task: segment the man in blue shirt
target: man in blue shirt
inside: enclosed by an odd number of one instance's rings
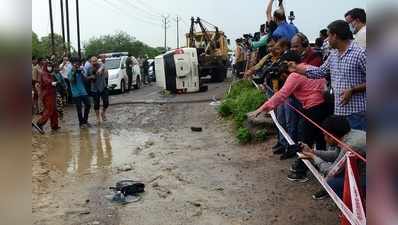
[[[273,17],[275,21],[278,25],[277,29],[272,33],[272,38],[274,38],[276,40],[283,38],[287,39],[288,41],[292,41],[291,40],[295,34],[299,32],[296,26],[292,24],[288,24],[286,20],[286,17],[284,11],[280,9],[276,9],[278,10],[275,10]]]
[[[89,126],[88,122],[88,118],[91,106],[90,100],[87,93],[85,86],[85,83],[87,79],[84,74],[84,73],[80,67],[80,63],[78,59],[74,59],[72,62],[73,66],[72,70],[68,73],[68,78],[70,82],[71,86],[72,97],[73,97],[75,103],[79,121],[79,125],[82,129]],[[82,109],[82,102],[84,105],[84,114],[83,116]]]

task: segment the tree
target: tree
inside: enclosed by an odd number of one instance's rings
[[[55,51],[55,55],[58,57],[62,57],[65,53],[63,41],[63,39],[61,35],[54,33],[54,39]],[[46,54],[46,56],[50,56],[52,55],[51,42],[51,34],[48,35],[41,38],[41,47]]]
[[[86,56],[93,56],[98,55],[102,53],[117,52],[127,52],[131,53],[135,57],[147,55],[152,58],[162,53],[158,49],[150,47],[142,42],[137,40],[135,38],[124,32],[119,32],[112,35],[107,35],[96,38],[91,38],[86,44],[85,42],[84,48]]]
[[[32,32],[32,57],[40,58],[45,56],[44,48],[43,50],[39,39],[36,33]]]
[[[52,52],[51,47],[51,34],[49,34],[39,39],[36,33],[32,31],[32,57],[40,58],[41,57],[43,58],[51,56]],[[62,36],[58,34],[54,34],[55,52],[56,56],[58,57],[62,57],[65,53]],[[76,51],[75,50],[72,46],[71,48],[71,52],[72,54]]]

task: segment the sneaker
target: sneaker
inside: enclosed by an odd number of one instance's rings
[[[289,178],[287,179],[293,182],[304,183],[308,181],[309,179],[306,173],[290,173],[287,178]]]
[[[296,159],[292,165],[289,170],[291,171],[289,172],[296,173],[304,173],[305,171],[306,170],[302,168],[302,165],[299,159],[297,159],[297,161]]]
[[[55,132],[60,130],[62,128],[58,126],[59,127],[53,128],[52,127],[52,131],[54,131]]]
[[[318,193],[313,194],[312,197],[314,200],[321,200],[325,199],[329,197],[328,193],[323,189],[322,190],[317,192]]]
[[[37,124],[39,123],[34,123],[32,122],[33,127],[41,134],[45,134],[44,130],[43,129],[43,125]]]
[[[286,150],[282,145],[281,147],[273,150],[273,154],[278,155],[284,154]]]
[[[272,149],[275,150],[280,149],[278,148],[285,147],[283,145],[278,142],[273,146],[272,145]]]
[[[286,160],[292,158],[294,158],[296,156],[296,152],[288,149],[287,151],[280,156],[280,160]]]

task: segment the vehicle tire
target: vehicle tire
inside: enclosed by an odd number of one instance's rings
[[[121,94],[125,93],[126,89],[125,81],[123,80],[121,80],[120,89],[120,93],[123,93]]]
[[[212,82],[216,82],[218,83],[223,82],[226,78],[227,73],[227,69],[223,67],[217,67],[219,68],[215,68],[212,72],[211,76],[211,80]]]
[[[140,76],[137,76],[136,80],[136,84],[134,86],[135,89],[140,89],[141,87],[141,81]]]

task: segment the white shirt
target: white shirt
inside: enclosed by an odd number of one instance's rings
[[[68,74],[72,69],[73,66],[72,65],[69,61],[68,63],[67,61],[66,66],[63,62],[60,66],[60,70],[61,70],[60,72],[62,76],[66,79],[68,78]]]
[[[364,49],[366,49],[366,24],[365,26],[360,29],[362,30],[360,30],[356,33],[354,39],[355,37],[355,42],[361,47]]]

